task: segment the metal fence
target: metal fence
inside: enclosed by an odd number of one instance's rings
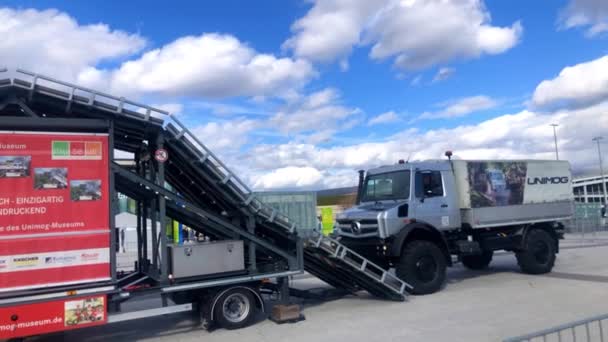
[[[550,342],[554,341],[561,342],[574,342],[578,341],[599,342],[608,341],[608,337],[605,332],[604,321],[608,320],[608,314],[592,317],[585,319],[557,326],[529,334],[505,339],[504,342],[520,342],[524,341],[535,342],[535,341]]]
[[[597,235],[595,233],[608,232],[608,220],[601,217],[601,205],[596,203],[575,203],[575,213],[573,219],[567,222],[566,223],[566,233],[578,234],[584,237],[588,235]]]

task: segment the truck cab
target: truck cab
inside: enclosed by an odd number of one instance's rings
[[[338,236],[357,239],[368,238],[388,239],[398,233],[405,225],[415,221],[428,224],[439,229],[453,229],[461,225],[454,178],[448,161],[432,161],[417,163],[401,163],[369,170],[359,190],[359,196],[360,200],[358,205],[345,211],[337,217],[336,231]]]
[[[361,170],[357,196],[357,204],[337,216],[334,233],[339,241],[384,268],[395,267],[397,276],[412,286],[414,294],[428,294],[439,290],[445,281],[447,267],[453,264],[453,256],[467,268],[482,269],[489,265],[495,250],[515,251],[520,268],[526,273],[546,273],[552,269],[558,249],[558,241],[563,235],[563,226],[559,219],[568,219],[569,212],[568,186],[560,187],[556,199],[538,200],[528,203],[523,203],[526,172],[556,172],[569,171],[569,164],[544,161],[454,161],[450,159],[415,162],[400,161],[396,164],[370,169],[365,174]],[[530,188],[530,198],[540,193],[538,188]]]

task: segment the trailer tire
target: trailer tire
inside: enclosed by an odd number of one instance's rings
[[[542,274],[550,272],[554,265],[556,257],[556,242],[552,236],[547,232],[541,229],[534,229],[529,231],[523,243],[523,248],[515,253],[519,266],[524,273],[533,274]]]
[[[230,330],[242,328],[251,324],[255,317],[257,312],[256,302],[250,290],[245,288],[232,288],[222,293],[216,303],[214,310],[214,321],[216,321],[220,327]]]
[[[405,246],[399,261],[396,267],[396,275],[401,279],[413,287],[410,291],[412,294],[421,295],[431,294],[438,291],[445,282],[447,263],[444,255],[440,248],[433,242],[420,240],[410,242]]]
[[[493,251],[485,251],[481,254],[477,255],[470,255],[462,256],[462,264],[467,268],[473,270],[481,270],[487,268],[492,260],[493,255]]]

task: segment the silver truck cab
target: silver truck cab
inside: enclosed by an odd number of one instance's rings
[[[423,223],[441,230],[447,230],[461,227],[461,218],[455,184],[450,162],[446,161],[405,162],[394,165],[379,167],[368,171],[359,191],[359,204],[345,211],[337,216],[336,229],[336,234],[340,237],[355,239],[374,238],[385,240],[400,233],[405,226],[414,222]]]

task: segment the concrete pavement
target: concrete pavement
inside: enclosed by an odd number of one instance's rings
[[[471,271],[458,266],[449,270],[448,282],[441,292],[427,296],[412,297],[405,303],[388,302],[375,299],[363,291],[358,297],[352,296],[304,308],[305,321],[294,324],[278,325],[269,321],[263,321],[251,327],[235,331],[220,330],[210,333],[197,328],[188,315],[168,316],[70,332],[32,339],[39,342],[76,341],[90,342],[97,341],[218,341],[244,342],[265,341],[362,341],[498,341],[506,337],[523,334],[570,321],[608,312],[608,245],[583,248],[566,248],[560,253],[553,273],[541,276],[520,274],[513,254],[497,254],[489,271]],[[295,282],[297,287],[306,288],[327,286],[315,278],[302,277]]]

